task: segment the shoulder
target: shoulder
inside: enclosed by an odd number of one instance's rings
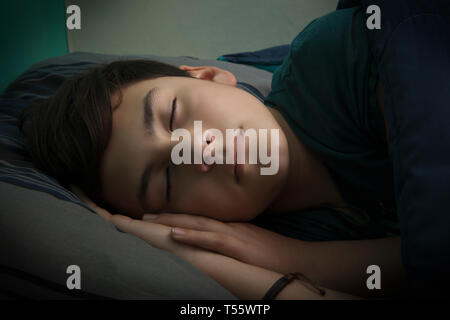
[[[316,51],[326,49],[331,49],[333,50],[327,53],[333,53],[336,49],[341,48],[345,45],[345,41],[351,34],[351,30],[354,24],[359,24],[362,20],[362,10],[359,8],[350,8],[348,9],[336,10],[314,20],[305,27],[294,39],[291,44],[291,54],[308,54],[308,50]]]

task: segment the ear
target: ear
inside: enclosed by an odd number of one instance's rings
[[[234,75],[230,72],[226,70],[217,67],[211,66],[201,66],[195,67],[182,65],[178,67],[183,70],[188,71],[190,75],[199,79],[214,81],[215,82],[233,86],[236,86],[237,80]]]

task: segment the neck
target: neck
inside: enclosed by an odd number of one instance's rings
[[[306,146],[302,142],[295,134],[279,111],[272,108],[268,108],[272,113],[280,125],[287,138],[289,151],[289,170],[286,183],[276,199],[271,204],[267,209],[268,212],[278,213],[301,210],[307,208],[322,205],[343,205],[343,201],[338,189],[330,175],[327,169],[316,154],[315,154]]]

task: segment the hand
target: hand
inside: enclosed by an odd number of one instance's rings
[[[183,214],[171,214],[165,213],[157,215],[150,214],[144,215],[143,220],[172,227],[171,233],[172,239],[178,242],[198,247],[219,253],[226,256],[231,257],[246,263],[282,273],[297,272],[298,255],[301,254],[302,241],[286,237],[248,223],[226,223],[206,217]]]
[[[162,224],[134,219],[121,215],[112,215],[111,220],[114,225],[120,229],[126,232],[142,239],[152,246],[169,251],[183,259],[215,280],[239,299],[261,299],[273,283],[281,277],[281,274],[248,263],[244,263],[237,260],[215,252],[177,242],[170,236],[172,228]],[[295,281],[277,296],[281,299],[311,299],[322,298],[302,284]],[[337,299],[349,298],[347,294],[340,294],[328,289],[326,298]],[[192,217],[187,215],[182,215],[186,217]],[[172,215],[178,217],[181,215]]]

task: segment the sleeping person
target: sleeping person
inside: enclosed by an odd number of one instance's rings
[[[290,54],[273,76],[272,91],[262,100],[239,87],[233,73],[216,67],[173,66],[150,60],[116,61],[66,81],[51,98],[25,110],[21,125],[35,163],[65,186],[71,186],[78,196],[121,230],[138,236],[153,246],[173,252],[212,277],[237,297],[243,299],[258,299],[269,296],[280,299],[372,297],[397,295],[403,284],[399,229],[396,223],[392,166],[388,156],[382,100],[382,85],[378,79],[376,66],[369,53],[364,12],[360,7],[336,11],[314,20],[292,41]],[[217,142],[217,133],[232,129],[278,132],[277,137],[258,137],[258,142],[267,140],[267,154],[277,154],[276,174],[260,174],[271,164],[249,163],[252,150],[245,144],[245,163],[208,161],[174,164],[173,149],[183,139],[174,139],[174,133],[181,129],[192,137],[189,143],[200,145],[202,153]],[[383,272],[382,290],[369,290],[367,269],[376,264]],[[283,274],[301,273],[297,281],[286,282],[283,290],[276,291],[272,286]],[[216,134],[194,134],[195,124],[200,121],[204,132],[215,130]]]

